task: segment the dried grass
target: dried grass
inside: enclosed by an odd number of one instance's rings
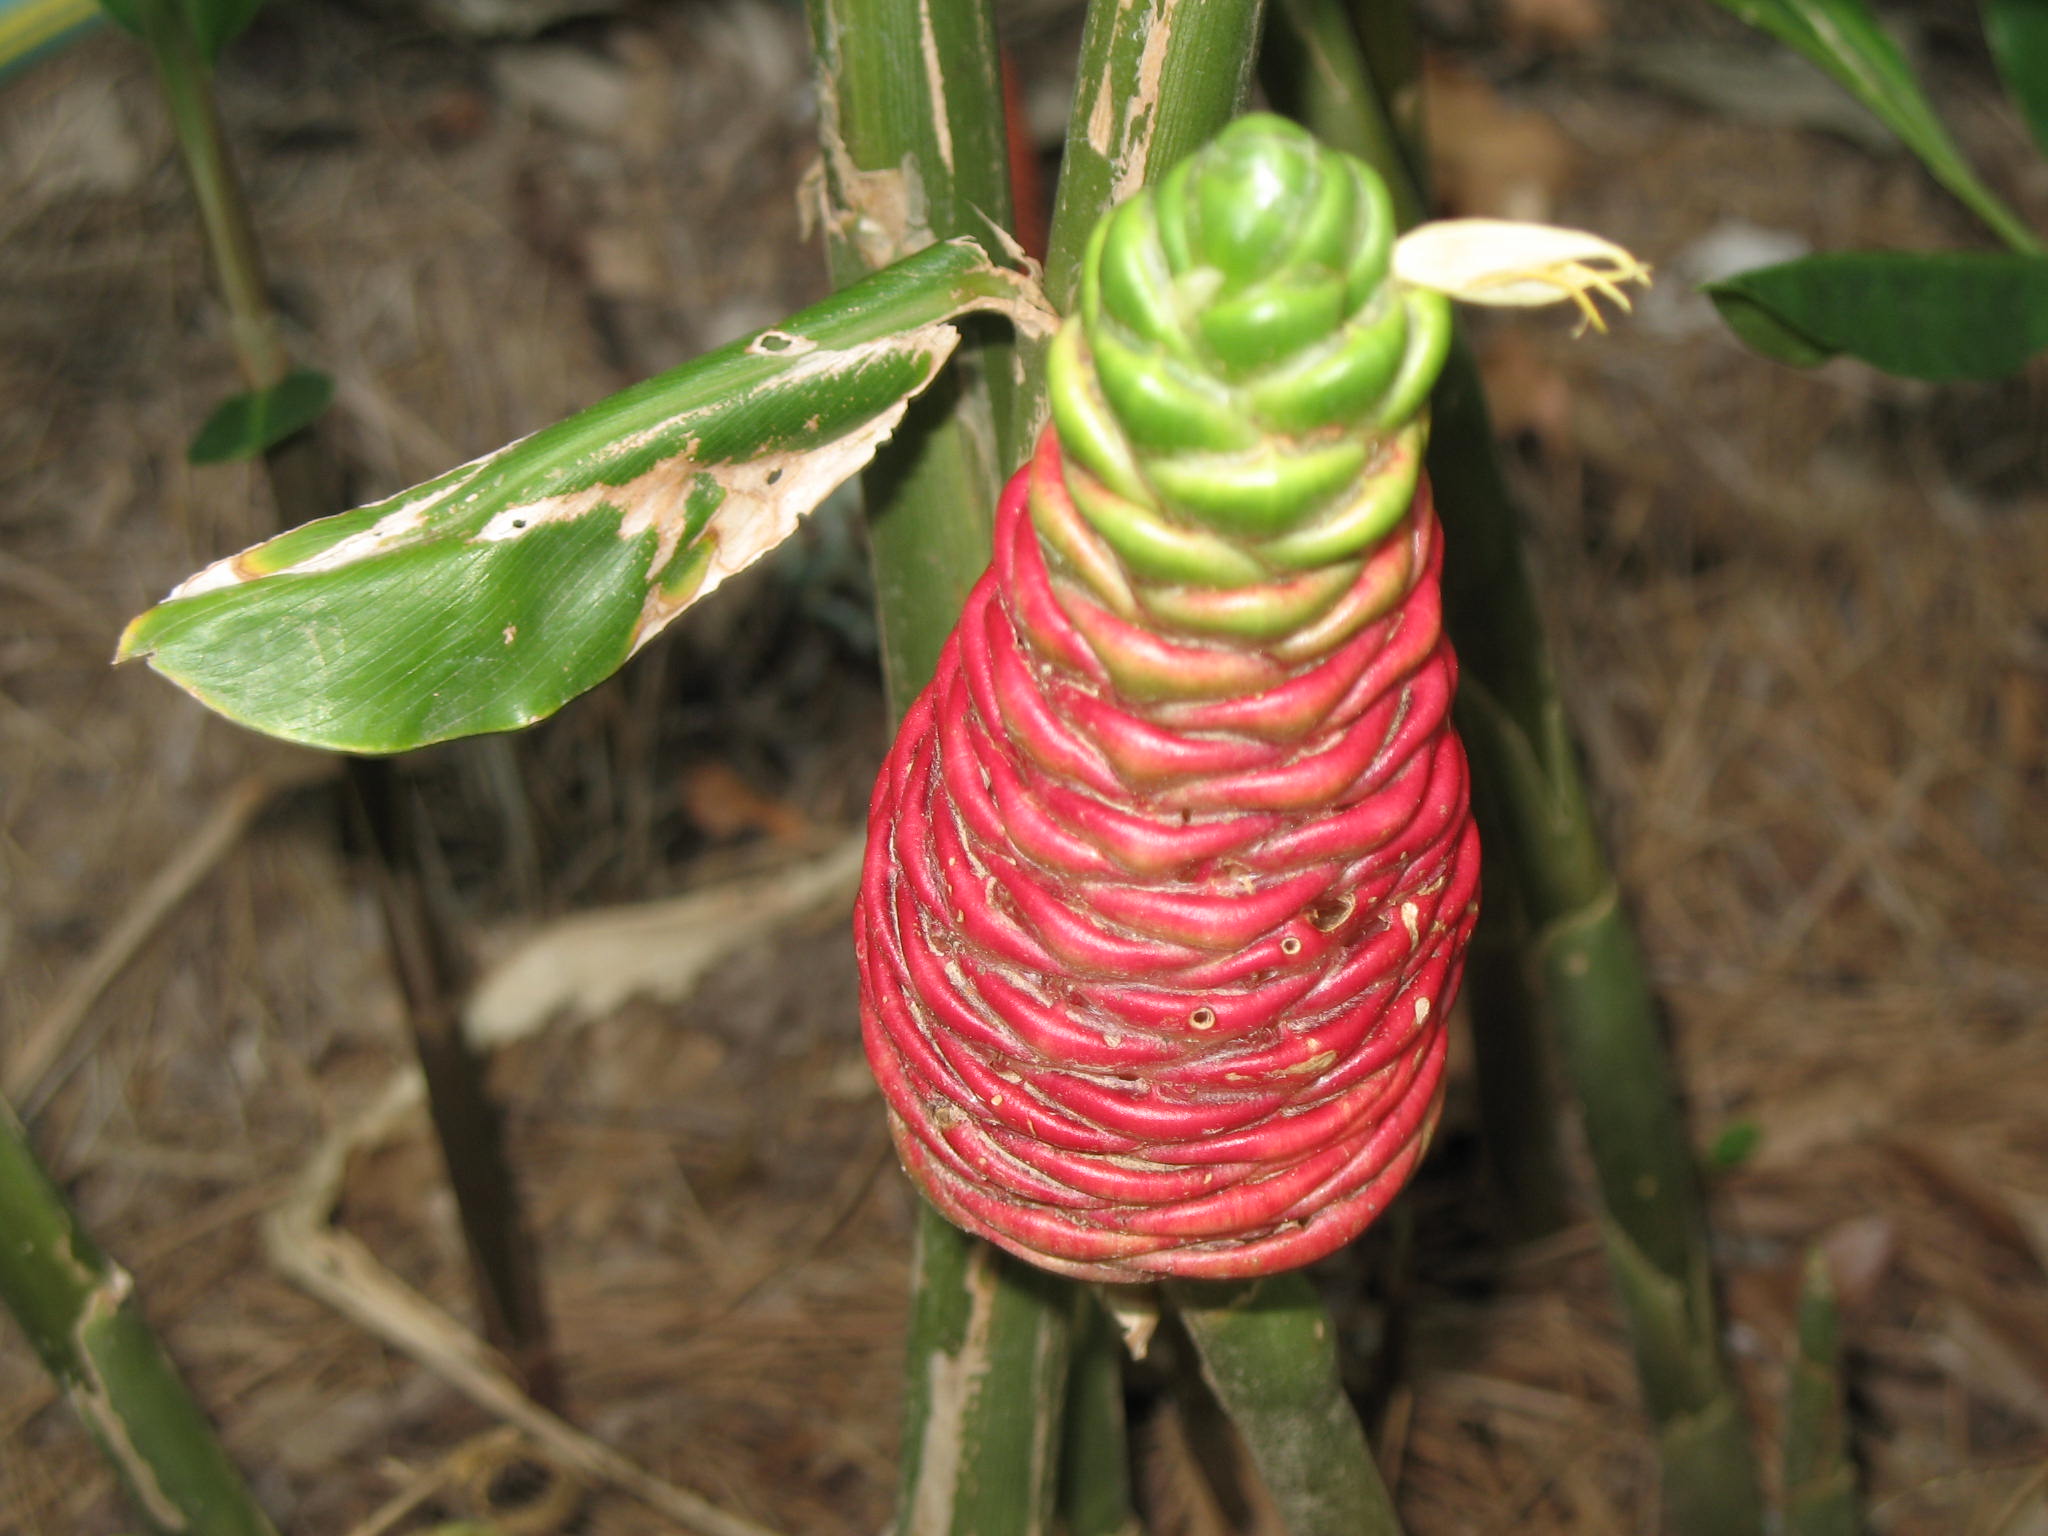
[[[1799,1254],[1824,1239],[1845,1271],[1856,1443],[1885,1532],[2033,1530],[2048,1444],[2048,841],[2041,379],[1948,392],[1769,369],[1712,332],[1676,341],[1627,327],[1597,343],[1526,334],[1503,389],[1563,387],[1565,430],[1530,434],[1517,465],[1576,715],[1670,1013],[1700,1139],[1754,1121],[1758,1154],[1715,1186],[1734,1347],[1764,1426],[1774,1423]],[[320,7],[277,14],[223,76],[272,256],[317,359],[340,377],[344,442],[367,498],[503,441],[817,292],[788,197],[807,151],[792,18],[736,3],[575,33],[616,61],[637,113],[615,138],[579,137],[512,104],[479,49]],[[632,1006],[586,1031],[525,1040],[497,1063],[561,1329],[571,1415],[656,1470],[789,1532],[872,1532],[889,1507],[909,1199],[893,1171],[867,1181],[880,1143],[852,1028],[849,948],[837,923],[764,937],[681,1009]],[[268,518],[250,475],[183,465],[183,437],[231,381],[178,184],[133,51],[106,37],[12,85],[0,144],[0,526],[0,1008],[14,1043],[226,785],[269,759],[146,675],[104,667],[121,619]],[[375,1092],[402,1053],[396,1006],[323,801],[307,794],[273,812],[111,981],[93,1012],[98,1048],[37,1119],[37,1142],[141,1290],[262,1495],[296,1530],[348,1530],[488,1424],[447,1391],[263,1268],[254,1217],[324,1130]],[[1492,1248],[1457,1122],[1419,1191],[1398,1443],[1402,1507],[1417,1533],[1646,1531],[1656,1470],[1596,1246],[1584,1228],[1520,1254]],[[872,685],[853,679],[845,633],[802,619],[832,548],[731,602],[505,760],[532,797],[531,856],[553,907],[665,893],[718,872],[683,790],[694,765],[728,764],[823,827],[852,823],[878,746]],[[1743,129],[1567,69],[1529,87],[1586,156],[1558,212],[1661,260],[1729,214],[1823,243],[1956,243],[1970,231],[1906,166],[1823,141]],[[0,1529],[41,1536],[117,1531],[125,1514],[16,1337],[0,1339]],[[430,1146],[417,1136],[358,1162],[344,1194],[348,1226],[442,1305],[464,1311],[458,1245]],[[436,760],[421,770],[445,811],[460,894],[480,921],[518,909],[533,881],[495,859],[508,798]],[[81,101],[127,136],[95,185],[52,177],[43,125]],[[637,1505],[599,1497],[584,1530],[654,1531]]]

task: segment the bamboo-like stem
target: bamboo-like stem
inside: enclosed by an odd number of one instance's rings
[[[1483,778],[1474,788],[1474,809],[1486,851],[1481,918],[1468,955],[1464,992],[1473,1022],[1482,1136],[1502,1231],[1512,1238],[1532,1238],[1561,1228],[1568,1216],[1569,1202],[1550,1055],[1532,979],[1523,964],[1528,935],[1501,798]],[[1341,0],[1278,0],[1262,67],[1269,95],[1329,143],[1372,164],[1387,181],[1401,225],[1409,228],[1427,215],[1423,192],[1414,172],[1418,151],[1415,122],[1404,127],[1388,104],[1389,96],[1414,99],[1420,79],[1388,77],[1418,64],[1405,3],[1364,3],[1356,18]],[[1483,597],[1461,607],[1447,602],[1453,641],[1463,658],[1473,617],[1486,613]],[[1499,588],[1501,567],[1491,561],[1485,582],[1464,581],[1462,590],[1481,593]],[[1446,571],[1446,589],[1461,581],[1460,565],[1474,554],[1463,546]]]
[[[1377,168],[1399,164],[1405,174],[1386,178],[1399,224],[1409,228],[1425,216],[1399,128],[1383,103],[1365,48],[1341,0],[1273,0],[1274,14],[1260,57],[1261,80],[1276,108],[1298,119],[1329,146],[1354,155]]]
[[[1059,1512],[1067,1536],[1140,1536],[1133,1500],[1123,1385],[1123,1346],[1117,1324],[1100,1300],[1090,1297],[1077,1321],[1068,1383],[1059,1478]]]
[[[1453,349],[1434,393],[1428,465],[1446,535],[1445,619],[1462,664],[1457,719],[1473,765],[1482,830],[1509,860],[1531,939],[1525,972],[1560,1040],[1562,1062],[1581,1106],[1604,1209],[1602,1230],[1616,1287],[1629,1318],[1645,1400],[1658,1431],[1667,1508],[1678,1536],[1752,1536],[1762,1528],[1762,1501],[1744,1413],[1721,1351],[1702,1193],[1647,973],[1599,837],[1550,657],[1514,508],[1499,464],[1477,367],[1461,341]],[[1406,178],[1407,155],[1382,151],[1374,166],[1397,188]],[[1404,195],[1411,207],[1422,203],[1411,182]]]
[[[291,373],[293,364],[275,307],[270,300],[259,245],[238,172],[220,124],[209,64],[177,0],[137,0],[137,12],[185,169],[217,287],[226,310],[228,336],[245,388],[255,393],[276,387]],[[334,470],[318,434],[307,430],[271,447],[263,457],[280,525],[290,526],[338,511],[341,499],[334,492]]]
[[[260,254],[240,180],[221,130],[211,83],[211,70],[176,0],[137,0],[137,11],[187,173],[220,292],[227,309],[229,335],[244,380],[250,389],[266,389],[284,380],[292,363],[266,289]]]
[[[841,286],[936,240],[964,234],[990,242],[990,224],[1006,228],[1010,218],[1006,147],[992,15],[985,5],[935,5],[917,0],[808,0],[824,156],[824,221],[832,274]],[[1052,1528],[1069,1337],[1079,1291],[970,1237],[921,1205],[906,1367],[906,1396],[898,1536],[1038,1536]],[[987,564],[994,505],[1014,444],[998,436],[990,392],[999,383],[1016,386],[1008,344],[986,340],[916,404],[864,480],[887,688],[898,715],[926,683],[968,592]]]
[[[934,5],[928,0],[808,0],[824,156],[823,221],[833,282],[840,287],[940,239],[966,235],[993,246],[993,231],[1007,230],[1011,213],[1001,89],[992,15],[984,4]],[[899,712],[921,691],[970,588],[988,563],[994,505],[1003,479],[1021,453],[1017,440],[998,435],[993,392],[1015,392],[1012,345],[982,333],[962,349],[948,375],[916,402],[864,481],[887,684]]]
[[[253,1499],[140,1312],[130,1276],[102,1253],[80,1226],[57,1188],[36,1161],[12,1108],[0,1100],[0,1281],[0,1297],[122,1481],[139,1515],[152,1532],[219,1536],[274,1536],[273,1527]]]
[[[556,1380],[535,1251],[525,1231],[516,1185],[484,1078],[485,1065],[464,1040],[459,1029],[460,961],[452,936],[420,893],[424,855],[433,834],[423,817],[405,815],[396,770],[387,762],[356,759],[349,762],[348,784],[376,863],[373,875],[393,969],[429,1089],[430,1105],[471,1262],[471,1279],[487,1337],[506,1354],[528,1391],[545,1404],[556,1403]],[[244,385],[254,392],[274,387],[291,372],[292,362],[266,284],[253,221],[218,117],[208,64],[176,0],[138,0],[144,35],[160,82],[198,212],[215,281],[227,310],[230,337]],[[265,451],[264,464],[281,524],[290,526],[324,516],[344,505],[336,473],[317,432],[308,429]]]
[[[1785,1415],[1784,1464],[1784,1528],[1788,1536],[1859,1536],[1865,1528],[1858,1502],[1854,1463],[1850,1459],[1841,1375],[1840,1328],[1832,1282],[1825,1255],[1817,1249],[1806,1256],[1798,1321],[1797,1352],[1791,1365]]]
[[[1051,223],[1046,271],[1047,297],[1064,312],[1074,301],[1085,246],[1101,213],[1162,175],[1246,108],[1263,17],[1263,0],[1090,0],[1084,27],[1077,81]],[[1023,441],[1033,440],[1045,414],[1040,350],[1026,347],[1026,373],[1032,383],[1020,399],[1017,416]]]
[[[1570,1219],[1569,1181],[1564,1161],[1557,1108],[1560,1096],[1539,1000],[1525,967],[1530,938],[1517,877],[1502,834],[1504,814],[1475,794],[1475,816],[1483,832],[1482,910],[1466,959],[1463,989],[1475,1032],[1474,1064],[1481,1132],[1499,1232],[1512,1241],[1530,1240],[1561,1229]]]
[[[1264,11],[1258,0],[1092,0],[1086,20],[1077,88],[1051,232],[1046,285],[1056,306],[1071,304],[1087,239],[1102,211],[1159,177],[1221,129],[1246,104]],[[1338,1381],[1333,1322],[1311,1287],[1297,1274],[1244,1286],[1177,1286],[1172,1289],[1216,1397],[1230,1415],[1296,1536],[1374,1536],[1399,1529],[1357,1415]],[[1033,424],[1042,412],[1036,394],[1029,397]]]
[[[897,1536],[1039,1536],[1053,1529],[1062,1411],[1073,1314],[1083,1295],[1074,1285],[1024,1264],[952,1226],[929,1205],[920,1203],[908,1356]]]
[[[1177,1317],[1194,1344],[1208,1385],[1241,1435],[1290,1536],[1398,1536],[1400,1525],[1356,1412],[1341,1384],[1333,1323],[1306,1277],[1297,1272],[1246,1283],[1176,1283],[1168,1288]]]
[[[1430,193],[1423,107],[1423,49],[1412,0],[1348,0],[1348,9],[1377,104],[1390,123],[1407,169],[1407,181],[1425,205]]]
[[[420,855],[434,835],[416,790],[389,761],[354,760],[347,787],[357,831],[369,848],[368,873],[383,921],[388,954],[406,1006],[407,1023],[426,1086],[429,1111],[453,1194],[485,1338],[506,1357],[516,1378],[534,1400],[552,1408],[560,1402],[559,1380],[547,1330],[535,1250],[506,1151],[502,1116],[486,1082],[486,1064],[463,1035],[458,1003],[471,981],[467,960],[434,905]]]

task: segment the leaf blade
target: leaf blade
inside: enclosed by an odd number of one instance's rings
[[[266,0],[178,0],[177,13],[207,63],[216,62],[224,47],[248,28]],[[146,42],[150,39],[142,7],[151,0],[99,0],[100,9],[120,27]]]
[[[2013,251],[2040,252],[2041,242],[1975,175],[1925,95],[1906,58],[1861,0],[1718,0],[1722,7],[1797,51],[1828,74],[1877,117],[1922,161],[1931,175],[1976,213]]]
[[[293,530],[203,570],[127,627],[116,660],[140,658],[228,719],[311,746],[381,753],[532,723],[607,676],[686,607],[789,536],[802,516],[863,465],[947,359],[959,337],[949,320],[968,310],[995,309],[1026,325],[1040,321],[1034,289],[965,241],[933,247],[799,315],[392,498]]]
[[[2036,0],[1984,0],[1983,10],[1986,35],[1996,67],[2010,97],[2021,112],[2039,150],[2048,155],[2048,9]]]
[[[2048,345],[2048,259],[1995,252],[1904,253],[1879,251],[1827,253],[1741,273],[1705,289],[1737,334],[1759,352],[1804,367],[1844,353],[1900,376],[1939,382],[2003,377]]]
[[[214,410],[187,447],[187,461],[196,465],[232,462],[255,457],[313,423],[326,409],[335,391],[332,377],[313,369],[295,369],[277,384],[263,390],[246,391],[228,397]]]

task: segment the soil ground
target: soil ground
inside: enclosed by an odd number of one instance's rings
[[[1615,237],[1666,274],[1632,321],[1579,341],[1554,316],[1478,328],[1576,722],[1669,1017],[1697,1142],[1722,1154],[1712,1193],[1730,1336],[1771,1467],[1801,1256],[1821,1244],[1841,1286],[1854,1443],[1877,1531],[2013,1536],[2048,1531],[2048,532],[2043,377],[1936,390],[1845,365],[1796,374],[1743,352],[1688,291],[1716,247],[1981,246],[1982,235],[1910,162],[1835,119],[1826,91],[1725,94],[1766,52],[1691,2],[1620,22],[1585,4],[1480,6],[1435,4],[1438,177],[1457,211],[1537,214]],[[799,16],[765,0],[664,5],[558,20],[537,38],[484,35],[507,19],[305,1],[272,9],[221,66],[221,98],[299,351],[339,379],[335,440],[359,501],[390,493],[817,297],[823,267],[795,212],[813,129]],[[784,1533],[873,1533],[890,1510],[910,1205],[860,1061],[843,903],[748,933],[683,1002],[634,1001],[505,1046],[493,1066],[546,1266],[571,1419],[657,1473]],[[0,1065],[16,1057],[236,783],[301,767],[138,669],[105,665],[122,622],[196,567],[259,536],[273,513],[249,470],[187,466],[182,445],[233,378],[185,194],[138,49],[104,34],[0,88]],[[378,1094],[408,1054],[371,904],[327,787],[282,791],[84,1007],[69,1049],[28,1105],[37,1147],[112,1251],[280,1524],[305,1534],[411,1528],[464,1507],[444,1457],[494,1427],[488,1414],[267,1265],[258,1226],[313,1148]],[[699,890],[818,854],[856,826],[884,739],[857,528],[837,509],[605,687],[517,741],[426,754],[410,767],[443,833],[439,888],[481,961],[506,956],[546,917]],[[1641,1532],[1655,1528],[1656,1464],[1591,1224],[1514,1247],[1490,1223],[1465,1077],[1408,1208],[1398,1376],[1374,1395],[1379,1442],[1412,1532]],[[131,1523],[92,1451],[11,1330],[0,1330],[0,1532],[101,1536]],[[471,1316],[451,1204],[422,1124],[350,1164],[338,1218],[400,1276],[459,1319]],[[2048,190],[1969,30],[1932,5],[1906,18],[1958,136],[2040,228]],[[1366,1380],[1389,1314],[1364,1288],[1398,1246],[1381,1238],[1328,1271]],[[595,1490],[573,1528],[599,1534],[675,1529],[617,1491]],[[1151,1425],[1148,1482],[1163,1531],[1177,1522],[1170,1426]],[[1059,57],[1070,16],[1018,17],[1025,73]],[[370,1517],[410,1490],[418,1508],[382,1525]]]

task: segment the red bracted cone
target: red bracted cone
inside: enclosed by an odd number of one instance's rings
[[[1010,484],[998,513],[998,562],[975,590],[932,684],[908,715],[875,792],[858,922],[865,1037],[905,1166],[948,1218],[1030,1261],[1083,1278],[1243,1277],[1304,1265],[1357,1236],[1405,1181],[1435,1121],[1445,1049],[1444,1019],[1476,912],[1477,855],[1462,751],[1447,722],[1456,666],[1439,626],[1437,525],[1423,490],[1392,536],[1410,572],[1395,606],[1322,661],[1232,702],[1235,730],[1163,728],[1103,684],[1103,665],[1059,601],[1026,511],[1029,479],[1060,495],[1055,437]],[[1337,701],[1300,740],[1264,741],[1254,728],[1307,692]]]
[[[1089,1280],[1246,1277],[1307,1264],[1353,1238],[1385,1207],[1424,1150],[1440,1099],[1447,1013],[1476,911],[1477,860],[1463,752],[1448,723],[1456,666],[1439,626],[1439,529],[1417,469],[1422,434],[1414,413],[1442,354],[1441,300],[1401,290],[1385,276],[1391,222],[1370,172],[1271,119],[1251,119],[1108,221],[1092,248],[1081,315],[1055,344],[1054,420],[998,509],[995,564],[974,591],[930,686],[909,711],[876,789],[857,925],[865,1038],[905,1167],[949,1219],[1042,1266]]]

